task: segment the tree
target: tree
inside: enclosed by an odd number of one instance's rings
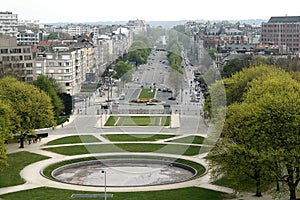
[[[53,108],[54,115],[56,120],[60,117],[58,116],[61,115],[63,110],[64,110],[64,106],[63,101],[59,98],[60,89],[58,85],[55,80],[56,79],[51,78],[47,78],[47,77],[43,75],[39,75],[37,78],[37,80],[33,81],[33,84],[40,89],[47,93],[51,99],[51,101]]]
[[[40,128],[51,127],[55,125],[53,110],[50,97],[44,92],[32,85],[21,82],[11,77],[7,77],[0,80],[0,96],[4,103],[8,104],[11,108],[15,114],[13,121],[14,125],[12,133],[16,134],[20,136],[20,148],[24,148],[24,139],[28,133],[29,134],[34,133],[36,129]]]
[[[120,61],[114,66],[113,70],[117,73],[113,76],[115,77],[113,78],[120,79],[121,77],[122,81],[131,81],[132,77],[132,69],[133,71],[132,65],[128,64],[124,63],[126,62]]]
[[[47,36],[47,40],[52,40],[59,39],[59,34],[57,33],[51,33]]]
[[[242,102],[244,97],[243,94],[245,94],[249,89],[249,83],[256,79],[260,78],[262,76],[267,74],[271,76],[282,73],[285,71],[277,67],[264,65],[263,66],[259,66],[255,67],[245,68],[240,72],[233,74],[231,78],[229,78],[223,79],[223,82],[226,89],[226,97],[227,105],[230,105],[235,102]]]
[[[290,199],[292,200],[296,199],[296,188],[300,181],[300,130],[299,126],[300,116],[300,83],[293,79],[291,77],[288,73],[281,73],[283,74],[278,74],[274,77],[266,76],[252,82],[250,86],[251,87],[245,99],[245,103],[254,102],[257,104],[256,117],[258,122],[256,126],[265,136],[262,141],[269,145],[267,149],[270,159],[277,161],[272,163],[273,170],[272,170],[278,180],[286,183],[289,189],[290,195]],[[277,170],[280,165],[281,169]]]
[[[246,70],[238,74],[240,79],[243,77],[247,79],[236,83],[248,83],[241,89],[242,93],[239,101],[236,101],[230,104],[227,110],[227,115],[222,132],[222,136],[219,143],[213,150],[208,157],[211,163],[211,166],[217,176],[221,173],[229,177],[235,177],[238,184],[242,185],[238,176],[242,174],[246,175],[256,181],[256,196],[261,195],[261,190],[263,186],[272,181],[273,182],[281,181],[287,184],[290,192],[290,199],[296,199],[296,195],[295,190],[300,180],[300,130],[299,126],[300,116],[300,83],[295,80],[287,73],[277,68],[272,68],[271,74],[263,67],[261,67],[261,73],[256,76],[252,77],[250,82],[248,79],[253,72],[258,72],[259,68]],[[240,87],[231,85],[231,89]]]
[[[0,101],[0,171],[1,171],[7,167],[7,160],[6,151],[4,143],[6,143],[4,141],[8,140],[10,137],[10,132],[13,128],[12,117],[13,119],[14,114],[11,108],[1,100]]]

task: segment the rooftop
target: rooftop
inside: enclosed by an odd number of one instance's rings
[[[270,23],[300,23],[300,16],[284,16],[282,17],[271,17],[269,21],[267,22]]]

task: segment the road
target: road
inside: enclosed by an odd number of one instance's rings
[[[123,91],[117,93],[115,87],[113,90],[113,95],[116,99],[118,94],[122,92],[126,94],[124,100],[119,100],[119,109],[127,110],[134,109],[142,109],[142,108],[150,110],[150,113],[154,114],[163,109],[163,104],[170,104],[173,113],[180,114],[180,126],[177,130],[161,127],[159,129],[153,128],[149,131],[159,131],[185,133],[190,134],[194,134],[199,132],[203,133],[207,133],[207,127],[204,123],[202,116],[202,103],[191,102],[191,95],[195,86],[193,80],[193,66],[186,66],[184,69],[184,75],[179,74],[175,74],[175,78],[183,82],[179,85],[183,87],[176,92],[170,79],[169,81],[171,73],[174,73],[168,65],[167,56],[167,52],[163,51],[153,51],[149,57],[147,64],[139,66],[133,75],[133,81],[126,84],[126,85]],[[84,101],[75,103],[74,113],[77,117],[73,126],[74,127],[67,127],[79,133],[87,132],[92,133],[111,131],[120,131],[120,128],[115,127],[113,128],[100,130],[98,129],[104,125],[99,122],[100,116],[104,120],[109,115],[106,111],[100,108],[101,104],[106,100],[106,97],[97,97],[96,94],[93,94]],[[158,91],[157,92],[155,98],[163,101],[157,105],[151,106],[147,106],[144,104],[130,104],[130,100],[137,98],[142,88],[156,87]],[[125,129],[131,131],[145,131],[145,127],[132,127]],[[170,96],[176,97],[176,100],[168,100]],[[162,92],[168,88],[174,92]]]

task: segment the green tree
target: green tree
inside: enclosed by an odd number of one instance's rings
[[[59,39],[59,34],[57,33],[51,33],[47,36],[47,40],[52,40]]]
[[[139,41],[134,41],[130,48],[129,49],[128,53],[125,57],[125,60],[132,61],[130,62],[135,62],[137,66],[138,65],[147,63],[148,56],[150,55],[151,50],[149,44],[150,46],[149,41],[144,42],[144,40],[137,40]]]
[[[132,69],[133,71],[132,65],[128,64],[124,63],[126,62],[120,61],[113,67],[113,70],[117,73],[113,76],[115,77],[113,78],[120,79],[121,77],[122,81],[131,81],[132,77]]]
[[[272,172],[276,175],[276,179],[287,184],[290,194],[290,199],[292,200],[296,199],[296,189],[300,180],[300,130],[299,126],[300,118],[300,83],[292,78],[288,73],[282,73],[272,77],[268,75],[263,76],[259,79],[255,80],[250,84],[251,90],[248,91],[244,103],[255,102],[257,107],[255,115],[257,122],[256,127],[263,136],[264,134],[263,142],[268,145],[267,147],[267,151],[271,160],[277,162],[271,162],[273,168]],[[280,165],[280,170],[277,169]]]
[[[0,100],[0,171],[4,170],[7,166],[7,159],[5,145],[4,146],[5,141],[9,139],[11,130],[13,130],[13,125],[12,121],[14,114],[11,108],[1,100],[2,96],[0,96],[1,97]]]
[[[266,70],[263,66],[262,68],[248,69],[232,77],[232,79],[239,75],[239,79],[246,78],[244,81],[232,81],[232,83],[243,83],[242,94],[238,101],[232,102],[227,109],[227,115],[219,142],[207,158],[211,161],[211,166],[217,176],[222,172],[224,176],[235,177],[236,185],[242,185],[239,175],[245,175],[255,180],[256,184],[256,195],[260,196],[264,186],[271,182],[281,181],[287,184],[290,192],[290,199],[296,199],[296,194],[295,190],[300,180],[300,130],[299,126],[300,116],[300,84],[287,73],[277,68],[270,67],[271,71]],[[260,69],[262,69],[260,74],[253,75]],[[231,85],[231,89],[234,88],[239,89],[239,87]],[[251,77],[251,82],[248,78]]]
[[[44,92],[32,85],[21,82],[11,77],[7,77],[0,80],[0,95],[2,100],[11,107],[16,116],[13,120],[14,125],[12,133],[20,135],[20,148],[24,148],[24,139],[27,134],[34,133],[36,129],[40,128],[51,127],[55,125],[53,110],[50,97]]]
[[[61,115],[64,109],[64,105],[62,100],[59,98],[60,89],[58,85],[55,80],[56,79],[45,77],[47,76],[41,75],[37,77],[37,80],[33,81],[33,84],[48,94],[51,99],[51,101],[53,108],[54,115],[56,120],[60,117],[58,116]]]

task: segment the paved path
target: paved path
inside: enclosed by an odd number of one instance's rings
[[[22,151],[26,151],[35,153],[51,157],[48,159],[34,163],[25,167],[20,173],[21,177],[27,182],[25,184],[21,185],[4,188],[0,188],[0,195],[8,193],[40,187],[50,187],[67,189],[74,190],[97,191],[103,191],[104,187],[92,187],[71,185],[49,180],[40,174],[40,170],[51,164],[62,161],[68,159],[73,159],[77,158],[94,156],[105,155],[120,155],[121,153],[92,154],[86,155],[66,156],[43,150],[46,143],[52,140],[71,135],[75,135],[71,133],[69,134],[51,134],[46,138],[42,139],[42,141],[28,145],[23,149],[18,148],[18,144],[11,144],[7,145],[7,149],[8,153],[12,153]],[[215,187],[209,183],[209,173],[206,173],[205,175],[197,179],[180,183],[164,185],[153,186],[145,187],[115,187],[109,188],[109,191],[116,192],[143,191],[160,190],[180,188],[194,186],[209,188],[224,192],[230,193],[233,191],[227,188],[221,187]],[[165,156],[173,158],[178,158],[178,157],[200,163],[205,166],[207,166],[203,158],[205,156],[193,156],[195,157],[188,156],[168,154],[139,153],[128,153],[123,153],[125,155],[129,154],[132,155],[148,155]],[[67,130],[68,126],[72,126],[73,121],[75,118],[73,117],[69,122],[64,125],[64,128],[59,127],[55,130],[63,129]],[[101,136],[100,136],[104,143],[109,143]],[[162,144],[169,143],[161,141]],[[113,134],[122,134],[122,132],[118,133]],[[186,145],[185,143],[180,145]],[[156,143],[158,141],[153,141]]]
[[[51,164],[65,160],[86,157],[105,155],[120,155],[121,153],[92,154],[86,155],[66,156],[43,150],[47,142],[63,137],[73,135],[91,134],[94,135],[102,141],[100,144],[111,143],[101,135],[104,133],[117,134],[123,134],[129,131],[133,130],[134,134],[138,133],[142,134],[145,133],[145,128],[134,128],[122,129],[118,128],[102,129],[99,126],[99,118],[94,116],[78,115],[72,115],[70,121],[65,123],[63,127],[59,126],[54,130],[44,129],[37,132],[49,132],[48,138],[44,138],[41,142],[26,145],[24,149],[17,148],[19,144],[11,144],[7,145],[7,149],[8,153],[13,153],[21,151],[27,151],[47,156],[50,158],[27,166],[21,171],[20,175],[26,182],[25,184],[21,185],[3,188],[0,188],[0,195],[18,191],[26,190],[41,187],[50,187],[73,190],[86,191],[104,191],[104,187],[95,187],[79,186],[61,183],[47,179],[40,174],[40,170]],[[191,135],[200,135],[206,137],[210,132],[208,127],[202,123],[196,111],[190,110],[193,106],[186,105],[184,112],[187,114],[183,118],[178,114],[173,114],[171,128],[152,128],[152,131],[162,134],[179,134],[178,138]],[[146,191],[157,190],[161,190],[190,187],[193,186],[219,191],[231,194],[233,191],[229,188],[213,185],[210,182],[210,173],[205,173],[202,177],[192,180],[184,182],[173,184],[144,187],[108,187],[108,191],[113,192]],[[187,156],[170,154],[153,154],[158,156],[164,156],[176,158],[181,158],[200,163],[207,167],[207,164],[204,158],[206,154],[203,154],[195,156]],[[244,199],[252,200],[257,199],[248,194],[244,194]],[[130,153],[130,155],[154,155],[151,153]],[[165,140],[161,140],[160,141],[156,141],[153,143],[171,144]],[[271,200],[271,198],[267,196],[259,199],[262,200]],[[180,145],[187,145],[185,144],[177,143]],[[123,154],[127,156],[128,152]],[[196,124],[194,120],[198,120]],[[103,120],[101,124],[105,124]],[[116,130],[122,131],[118,133]]]

